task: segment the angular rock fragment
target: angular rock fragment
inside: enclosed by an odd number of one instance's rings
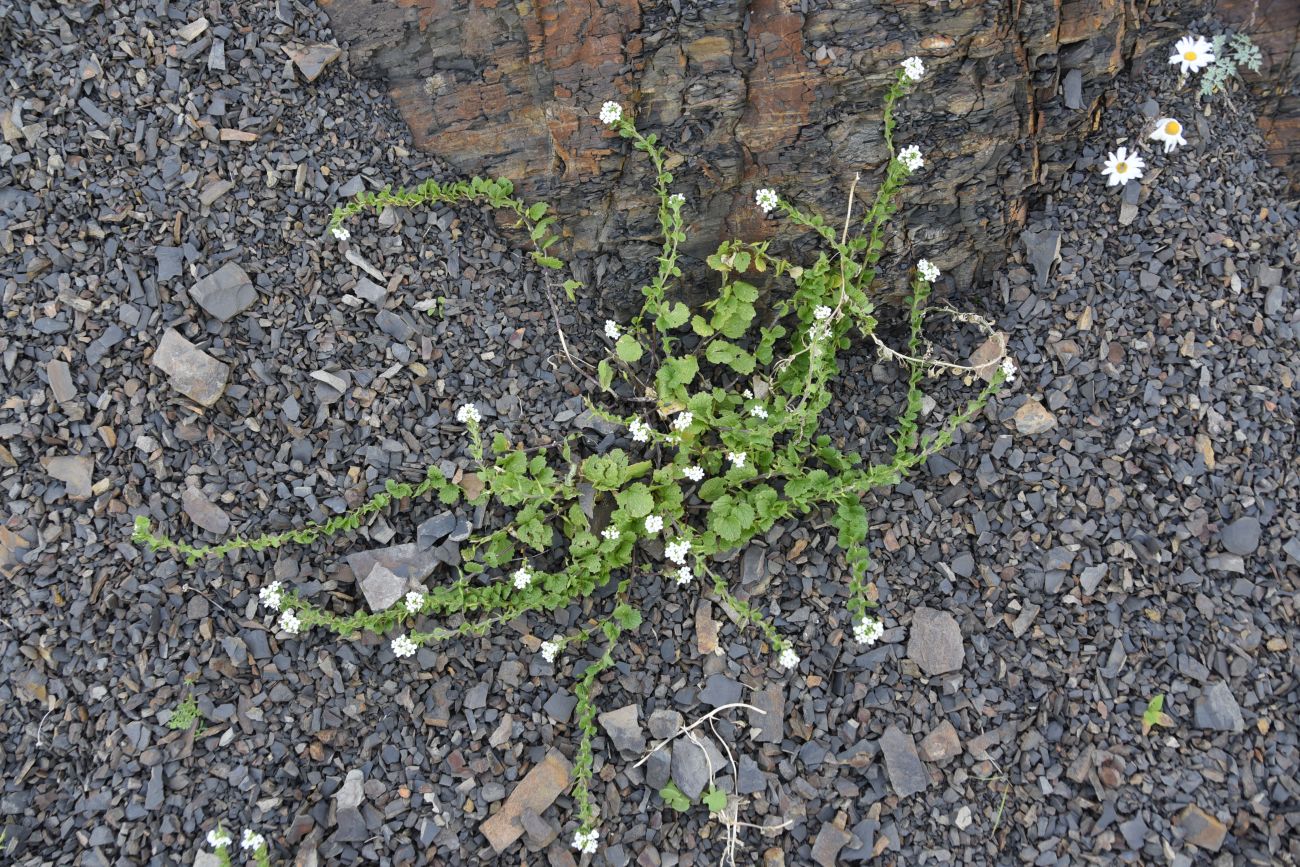
[[[598,721],[605,730],[615,748],[624,754],[639,756],[646,748],[646,739],[639,721],[639,707],[635,704],[630,705],[598,715]]]
[[[891,725],[881,736],[879,744],[884,757],[887,775],[893,788],[900,797],[905,797],[924,791],[929,785],[929,776],[918,755],[914,741],[910,735]]]
[[[1216,852],[1221,848],[1228,830],[1226,826],[1215,817],[1194,804],[1190,804],[1173,819],[1174,826],[1182,830],[1187,841],[1210,852]]]
[[[189,290],[190,297],[210,315],[224,323],[254,304],[257,299],[257,293],[247,273],[235,263],[229,261],[219,269],[196,282]]]
[[[1057,422],[1055,417],[1040,401],[1030,398],[1014,413],[1014,419],[1018,432],[1025,435],[1036,435],[1050,430],[1056,426]]]
[[[950,613],[923,607],[916,610],[913,617],[907,650],[907,655],[926,675],[935,676],[960,669],[964,658],[964,648],[960,627]]]
[[[172,328],[166,330],[151,362],[170,377],[173,388],[203,406],[212,406],[223,395],[230,367],[206,354]]]
[[[201,528],[217,535],[223,535],[229,530],[230,518],[222,509],[209,501],[200,490],[190,487],[184,490],[181,495],[182,507],[190,519]]]
[[[1240,707],[1227,684],[1223,681],[1216,681],[1205,689],[1195,702],[1194,711],[1195,724],[1197,728],[1235,733],[1243,732],[1245,727]]]
[[[308,83],[315,81],[327,65],[339,57],[341,50],[337,44],[327,43],[313,43],[304,45],[285,47],[285,51]]]
[[[90,456],[58,456],[49,458],[45,462],[46,470],[51,476],[65,483],[67,496],[73,500],[84,500],[92,495],[92,475],[95,461]]]
[[[499,855],[526,832],[522,822],[522,813],[526,810],[540,816],[570,784],[571,764],[558,750],[552,749],[540,764],[531,769],[508,796],[500,810],[483,822],[479,828]]]

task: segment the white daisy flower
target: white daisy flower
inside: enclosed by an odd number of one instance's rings
[[[681,207],[685,201],[683,194],[672,194],[668,199],[669,204],[672,206]]]
[[[604,325],[604,332],[608,339],[612,341],[617,341],[621,335],[621,331],[617,323],[613,320],[607,319]]]
[[[829,306],[823,305],[819,305],[814,308],[813,313],[815,320],[822,321],[829,319],[832,315],[833,311]]]
[[[1125,185],[1129,180],[1141,179],[1146,163],[1135,153],[1130,155],[1125,147],[1120,147],[1114,152],[1110,153],[1103,167],[1103,173],[1107,178],[1107,186]]]
[[[602,106],[599,113],[599,118],[602,123],[609,125],[617,123],[622,117],[622,109],[619,103],[612,101],[606,101]]]
[[[231,846],[232,840],[228,833],[219,827],[208,832],[206,838],[209,845],[214,848],[221,848]]]
[[[604,529],[601,534],[606,540],[615,541],[620,538],[620,531],[615,527],[611,526]]]
[[[800,659],[792,648],[787,647],[780,652],[778,661],[781,666],[787,669],[795,669],[799,665]]]
[[[409,614],[414,615],[418,614],[422,609],[424,602],[424,597],[422,593],[416,591],[412,591],[407,593],[404,599],[405,606]]]
[[[594,829],[585,832],[580,830],[574,834],[573,845],[580,853],[587,854],[594,854],[597,849],[597,845],[599,837],[598,831]]]
[[[1003,373],[1005,382],[1010,383],[1014,382],[1017,377],[1018,369],[1013,359],[1007,357],[1002,360],[1000,367]]]
[[[662,530],[665,522],[661,516],[652,515],[645,518],[644,526],[647,533],[656,533]]]
[[[756,200],[757,206],[766,214],[778,206],[778,197],[774,190],[767,188],[756,190]]]
[[[549,663],[553,662],[561,648],[561,646],[557,641],[544,641],[540,646],[539,651],[545,660]]]
[[[637,442],[649,442],[651,431],[650,427],[638,419],[632,421],[629,428],[633,440]]]
[[[391,643],[391,648],[394,655],[400,658],[405,658],[414,655],[417,649],[417,645],[408,636],[402,635],[394,638]]]
[[[513,582],[516,589],[522,590],[527,588],[531,584],[532,576],[526,565],[518,569],[513,575]]]
[[[751,416],[762,419],[767,419],[769,415],[765,408],[761,406],[753,406],[750,412]]]
[[[465,404],[458,408],[456,415],[457,421],[463,424],[471,422],[477,423],[481,421],[481,415],[477,409],[473,404]]]
[[[745,466],[746,456],[746,452],[729,452],[727,456],[736,468],[741,468]]]
[[[854,637],[858,642],[869,646],[877,642],[884,632],[883,624],[879,620],[865,617],[853,626]]]
[[[1189,72],[1197,72],[1215,61],[1215,57],[1211,43],[1201,37],[1193,35],[1188,35],[1181,38],[1175,45],[1175,52],[1169,59],[1170,64],[1181,64],[1179,73],[1185,75]]]
[[[281,582],[275,581],[260,590],[259,595],[259,599],[261,604],[273,610],[279,610],[282,604],[282,587]]]
[[[344,241],[350,239],[350,232],[346,229],[341,227],[337,227],[332,230],[333,235],[337,240]]]
[[[255,852],[263,847],[265,842],[263,837],[249,829],[245,829],[241,841],[241,848],[245,850],[251,850]]]
[[[1156,127],[1149,137],[1163,143],[1165,153],[1169,153],[1177,147],[1186,145],[1186,141],[1182,134],[1184,129],[1180,122],[1172,118],[1163,118],[1157,121]]]
[[[295,635],[299,633],[301,626],[301,621],[292,610],[286,610],[282,612],[278,622],[281,630],[290,634]]]
[[[920,259],[916,267],[922,278],[928,282],[933,283],[939,279],[941,271],[927,259]]]
[[[919,80],[925,73],[924,65],[922,61],[919,57],[912,56],[905,59],[901,64],[904,72],[907,78],[913,81]]]
[[[688,411],[684,411],[677,414],[672,423],[672,427],[678,431],[684,431],[689,428],[693,421],[693,414]]]
[[[897,157],[899,161],[909,172],[913,172],[924,166],[924,160],[918,146],[914,145],[910,145],[900,151]]]
[[[685,561],[687,554],[691,548],[691,543],[687,540],[680,540],[668,544],[665,548],[665,557],[669,560],[679,565],[683,565]]]
[[[705,474],[703,469],[697,466],[689,466],[682,469],[683,476],[695,482],[698,482],[702,480]]]
[[[679,586],[683,586],[691,582],[694,578],[692,570],[686,566],[682,566],[676,573],[676,581]]]

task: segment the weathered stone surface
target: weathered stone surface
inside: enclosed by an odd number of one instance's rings
[[[715,774],[723,769],[725,760],[718,748],[709,737],[699,734],[696,730],[694,739],[689,735],[678,738],[673,744],[671,764],[671,772],[672,780],[685,795],[692,800],[698,799]]]
[[[1205,689],[1195,702],[1194,711],[1195,723],[1198,728],[1236,733],[1244,731],[1244,722],[1239,705],[1227,684],[1222,681],[1216,681]]]
[[[227,262],[221,268],[197,281],[189,290],[190,297],[210,315],[223,322],[227,321],[254,304],[257,299],[257,294],[247,273],[235,263]]]
[[[69,365],[65,361],[51,360],[45,365],[51,390],[55,400],[61,404],[68,403],[76,397],[76,391],[72,379]]]
[[[569,784],[572,764],[557,750],[551,750],[542,762],[528,772],[506,799],[500,810],[482,823],[480,829],[498,855],[519,838],[525,831],[521,818],[523,811],[528,810],[540,816]]]
[[[289,56],[299,71],[308,82],[314,81],[327,65],[339,57],[341,50],[338,45],[331,43],[313,43],[305,45],[288,46],[283,49]]]
[[[812,859],[821,867],[836,867],[839,852],[853,840],[853,836],[846,830],[835,825],[830,822],[826,822],[821,826],[812,848]]]
[[[47,472],[53,477],[65,483],[67,496],[73,500],[84,500],[92,495],[92,475],[95,461],[89,456],[57,456],[46,459],[45,463]]]
[[[1227,827],[1215,817],[1194,804],[1190,804],[1174,818],[1173,824],[1182,830],[1187,841],[1203,849],[1216,853],[1221,847],[1227,833]]]
[[[964,659],[964,648],[960,627],[950,613],[923,607],[914,612],[906,655],[927,675],[935,676],[959,669]]]
[[[372,612],[385,610],[393,605],[405,595],[410,585],[408,578],[395,574],[392,570],[377,562],[366,575],[359,579],[361,589]]]
[[[178,391],[203,406],[211,406],[219,399],[224,391],[230,367],[206,354],[172,328],[168,330],[164,334],[153,356],[152,363],[169,376],[173,387]]]
[[[1229,552],[1243,556],[1253,554],[1258,547],[1261,535],[1261,524],[1258,518],[1253,516],[1241,517],[1224,527],[1222,531],[1222,541],[1224,546]]]
[[[929,776],[917,753],[915,743],[910,735],[891,725],[880,738],[880,747],[883,754],[888,777],[893,788],[900,797],[905,797],[925,790],[929,784]]]
[[[944,720],[922,740],[920,747],[920,757],[927,761],[942,764],[961,753],[961,743],[955,727],[948,721]]]
[[[412,582],[420,582],[431,574],[438,562],[432,551],[422,549],[415,543],[405,543],[389,547],[349,553],[346,557],[346,561],[354,576],[360,579],[370,574],[375,565],[381,565],[398,576]]]
[[[1055,417],[1040,401],[1030,398],[1014,413],[1014,420],[1018,432],[1025,435],[1036,435],[1052,429],[1057,425]]]
[[[615,748],[626,754],[639,756],[646,748],[646,739],[639,721],[639,707],[636,703],[598,715],[598,720]]]
[[[217,535],[223,535],[229,530],[230,518],[222,509],[209,501],[202,492],[194,488],[186,488],[181,495],[182,507],[190,519],[199,527]]]

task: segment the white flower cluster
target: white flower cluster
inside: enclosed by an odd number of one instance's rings
[[[693,414],[689,411],[681,411],[674,419],[671,426],[678,431],[684,431],[688,429],[693,422]]]
[[[683,566],[676,571],[676,580],[678,585],[681,586],[688,584],[693,580],[694,576],[690,567],[686,566]]]
[[[744,468],[747,456],[745,452],[729,452],[727,457],[733,464],[737,468]]]
[[[1004,375],[1004,381],[1008,383],[1014,382],[1017,377],[1018,369],[1013,359],[1008,356],[1001,361],[1001,369]]]
[[[404,599],[405,606],[409,614],[414,615],[419,614],[423,607],[424,601],[424,596],[420,592],[412,591],[407,593]]]
[[[635,419],[630,424],[629,428],[633,440],[637,442],[649,442],[652,430],[649,426],[639,419]]]
[[[550,663],[554,661],[561,648],[560,643],[552,640],[543,642],[538,649],[546,662]]]
[[[702,480],[705,474],[704,470],[698,466],[689,466],[682,469],[683,476],[695,482],[698,482]]]
[[[767,419],[769,415],[766,409],[760,405],[753,406],[750,411],[751,416],[761,419]]]
[[[224,829],[219,827],[208,832],[206,838],[209,845],[214,848],[221,848],[230,846],[233,840]]]
[[[527,566],[527,565],[522,566],[514,573],[513,578],[514,588],[521,590],[526,589],[531,583],[532,579],[532,575]]]
[[[286,610],[281,613],[278,623],[281,630],[292,635],[297,635],[301,627],[301,621],[292,610]]]
[[[917,264],[917,270],[925,281],[932,283],[938,280],[941,272],[938,268],[926,259],[920,259]]]
[[[602,106],[599,113],[599,117],[602,123],[609,125],[617,123],[622,117],[622,110],[621,105],[613,101],[606,101]]]
[[[778,197],[774,190],[767,188],[763,188],[756,191],[756,200],[757,206],[766,214],[778,206]]]
[[[884,631],[883,624],[879,620],[865,617],[853,626],[855,641],[869,646],[875,643],[882,636]]]
[[[616,527],[610,526],[602,531],[601,535],[606,539],[612,541],[617,541],[620,537],[620,532]]]
[[[912,56],[905,59],[901,64],[905,75],[909,79],[913,81],[917,81],[924,76],[925,70],[923,62],[919,57]]]
[[[255,852],[263,847],[265,843],[264,838],[250,829],[245,829],[242,836],[241,845],[242,849]]]
[[[394,638],[391,643],[391,648],[394,655],[400,658],[405,658],[414,655],[417,649],[417,645],[407,635],[402,635]]]
[[[913,172],[921,168],[924,164],[924,160],[921,154],[919,147],[915,145],[910,145],[899,152],[897,158],[909,172]]]
[[[664,521],[662,517],[657,515],[651,515],[645,518],[644,524],[646,532],[652,534],[660,532],[663,529]]]
[[[791,670],[797,668],[800,662],[800,658],[791,647],[786,647],[780,653],[778,660],[779,664],[784,668]]]
[[[814,308],[813,314],[815,320],[820,321],[828,320],[833,315],[833,311],[828,305],[819,305]]]
[[[672,194],[668,199],[669,205],[680,208],[684,204],[685,200],[683,194]]]
[[[280,610],[282,603],[282,586],[280,581],[275,581],[260,590],[259,595],[259,599],[261,604],[273,610]]]
[[[599,835],[597,830],[593,829],[588,831],[580,831],[576,832],[572,842],[575,849],[584,854],[594,854],[596,851]]]
[[[477,409],[473,404],[464,404],[456,411],[456,420],[462,424],[477,423],[481,421],[481,415]]]
[[[691,543],[687,540],[677,540],[666,545],[664,554],[667,559],[679,565],[683,565],[687,555],[691,548]]]
[[[607,338],[613,341],[617,341],[621,335],[621,332],[617,323],[613,320],[607,319],[604,325],[604,332]]]
[[[350,237],[350,232],[346,229],[341,227],[337,227],[332,230],[333,237],[340,241],[347,241]]]

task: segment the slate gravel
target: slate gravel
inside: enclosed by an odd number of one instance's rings
[[[496,860],[572,865],[573,800],[560,790],[576,743],[572,682],[599,647],[542,660],[537,643],[607,610],[602,598],[397,660],[384,641],[275,633],[257,591],[275,579],[347,613],[410,583],[446,581],[460,543],[486,516],[420,501],[336,542],[188,566],[130,544],[132,518],[145,513],[176,536],[209,540],[330,517],[433,462],[452,470],[468,461],[454,407],[475,400],[488,427],[538,446],[575,432],[605,448],[622,436],[583,411],[584,382],[559,361],[550,304],[518,245],[475,210],[393,213],[357,222],[346,245],[324,235],[329,208],[351,192],[443,174],[410,141],[382,94],[351,77],[320,10],[304,3],[224,4],[135,0],[91,6],[1,2],[0,144],[0,567],[8,592],[0,627],[0,823],[14,864],[199,864],[204,834],[217,824],[264,833],[277,863],[469,864]],[[647,616],[595,690],[602,717],[593,786],[602,818],[599,864],[716,864],[723,835],[702,807],[679,815],[653,792],[670,775],[696,794],[713,782],[743,791],[745,863],[1295,863],[1300,857],[1295,604],[1300,558],[1296,377],[1300,372],[1300,215],[1279,197],[1247,104],[1202,115],[1170,68],[1134,69],[1064,183],[1030,219],[1022,248],[996,284],[953,299],[985,308],[1009,334],[1022,378],[920,474],[872,498],[873,570],[887,631],[876,648],[855,646],[844,608],[845,564],[824,519],[779,527],[728,563],[739,593],[772,614],[804,658],[792,674],[720,605],[658,578],[637,587]],[[863,351],[851,353],[827,424],[841,445],[879,456],[904,390],[898,370]],[[1187,119],[1189,146],[1166,157],[1147,148],[1151,170],[1127,201],[1098,178],[1105,151],[1161,113]],[[765,711],[731,712],[636,769],[631,754],[736,697]],[[575,353],[603,352],[596,303],[559,306]],[[1141,711],[1160,692],[1173,725],[1141,735]],[[913,620],[922,610],[943,643],[909,648]],[[202,727],[166,726],[185,696],[194,696]],[[974,335],[939,330],[935,338],[961,358],[975,349]],[[938,379],[929,397],[947,408],[970,390]],[[577,275],[617,282],[613,263],[598,260]]]

